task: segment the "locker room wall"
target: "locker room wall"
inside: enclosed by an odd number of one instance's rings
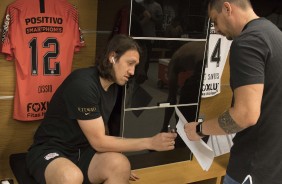
[[[9,155],[13,153],[26,152],[32,141],[32,137],[40,122],[41,121],[35,121],[25,122],[17,121],[12,118],[13,112],[13,98],[16,78],[15,75],[15,70],[14,61],[11,62],[4,59],[4,55],[0,53],[0,180],[4,178],[14,178],[9,166]],[[83,33],[86,46],[77,53],[75,53],[73,63],[73,69],[81,68],[90,66],[94,64],[96,52],[96,46],[97,14],[98,0],[69,0],[69,2],[75,5],[79,12],[79,23]],[[1,0],[0,7],[0,22],[2,22],[5,13],[7,6],[14,0]],[[1,24],[1,30],[2,28],[2,23]]]
[[[25,122],[16,121],[12,119],[13,111],[13,98],[10,97],[14,95],[15,83],[16,80],[14,62],[5,61],[3,54],[0,54],[0,180],[4,178],[14,178],[9,166],[9,155],[14,153],[25,152],[32,142],[32,137],[40,122],[41,121]],[[98,56],[104,47],[106,42],[110,36],[118,10],[125,4],[127,0],[116,0],[114,4],[111,0],[105,0],[101,1],[95,0],[69,0],[69,2],[77,6],[79,12],[80,26],[84,34],[86,45],[82,50],[74,55],[73,65],[73,69],[85,67],[93,65],[96,56]],[[215,97],[204,99],[202,99],[201,104],[200,114],[202,114],[207,118],[211,118],[224,111],[228,107],[230,106],[231,98],[231,92],[229,88],[229,66],[227,61],[223,74],[221,86],[222,92]],[[6,8],[13,0],[1,0],[0,7],[0,22],[2,21]]]
[[[205,120],[206,119],[209,119],[217,117],[218,115],[222,113],[226,110],[231,106],[232,96],[232,92],[230,88],[230,84],[229,80],[230,76],[229,65],[229,59],[228,57],[222,74],[221,81],[221,93],[213,97],[207,98],[203,98],[201,99],[200,112],[200,116],[203,116]]]

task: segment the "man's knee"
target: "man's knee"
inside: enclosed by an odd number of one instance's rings
[[[114,152],[108,152],[104,153],[96,153],[90,164],[88,172],[89,180],[93,182],[94,183],[101,183],[106,181],[110,183],[113,182],[120,183],[124,183],[128,181],[130,176],[130,173],[131,169],[129,160],[123,154]]]
[[[104,172],[112,174],[117,173],[130,173],[131,168],[130,163],[126,156],[125,156],[121,153],[111,152],[107,152],[105,153],[100,153],[96,155],[96,164],[100,165],[99,168],[101,168],[101,164],[104,170]],[[95,161],[94,162],[95,164]]]
[[[75,169],[71,168],[73,169],[66,170],[62,172],[61,173],[61,179],[60,183],[64,184],[81,183],[83,182],[83,176],[82,172],[77,168]]]
[[[127,157],[120,153],[108,153],[110,154],[109,157],[110,164],[112,168],[113,169],[125,172],[130,172],[131,168],[129,160],[128,161]]]
[[[70,161],[66,159],[57,159],[53,161],[46,167],[45,174],[46,183],[50,183],[50,184],[54,183],[67,184],[82,183],[83,181],[83,174],[81,170],[75,165]]]

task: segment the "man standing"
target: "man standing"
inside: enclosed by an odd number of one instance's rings
[[[224,184],[237,184],[242,183],[245,179],[245,183],[264,184],[280,184],[282,180],[282,164],[278,161],[282,159],[282,148],[281,144],[282,140],[282,106],[282,90],[281,86],[282,72],[282,33],[276,26],[269,21],[256,15],[249,0],[211,0],[209,4],[209,16],[214,23],[216,31],[233,41],[230,50],[230,84],[233,91],[233,102],[231,107],[217,118],[208,120],[201,123],[194,122],[185,124],[185,129],[187,136],[190,140],[198,140],[206,135],[216,135],[237,133],[233,141],[234,145],[231,149],[229,163],[227,169],[227,174],[224,180]]]

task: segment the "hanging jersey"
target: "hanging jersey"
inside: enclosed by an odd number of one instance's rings
[[[16,0],[7,7],[2,34],[2,39],[0,51],[5,54],[7,60],[15,60],[16,74],[16,83],[14,99],[14,112],[13,117],[18,120],[27,121],[38,120],[43,118],[47,108],[50,99],[57,88],[71,71],[74,52],[79,50],[84,44],[78,23],[78,13],[75,7],[65,0]]]

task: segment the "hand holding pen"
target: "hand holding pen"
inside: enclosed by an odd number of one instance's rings
[[[175,128],[171,128],[171,125],[168,125],[168,132],[172,133],[176,133],[176,129]]]

